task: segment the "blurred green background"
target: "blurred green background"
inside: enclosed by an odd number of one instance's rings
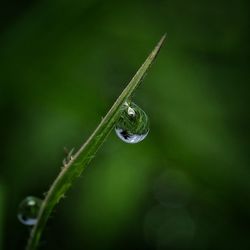
[[[76,182],[63,200],[55,210],[43,235],[40,249],[92,249],[250,249],[250,232],[249,109],[248,105],[249,91],[249,0],[225,1],[162,1],[109,1],[51,0],[30,1],[4,0],[1,5],[0,40],[1,73],[0,77],[1,141],[0,196],[0,249],[24,249],[30,229],[18,222],[16,214],[19,202],[28,195],[43,196],[60,170],[64,156],[63,148],[77,148],[84,142],[100,121],[130,79],[163,34],[168,32],[168,39],[156,61],[135,96],[135,102],[147,112],[151,123],[151,130],[146,140],[133,146],[120,141],[113,132],[82,176]]]

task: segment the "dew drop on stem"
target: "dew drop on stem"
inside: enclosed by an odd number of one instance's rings
[[[149,130],[149,120],[147,114],[138,106],[135,103],[131,102],[125,102],[121,109],[121,115],[115,127],[115,131],[118,137],[124,142],[134,144],[139,142],[145,139],[148,134]]]
[[[37,220],[38,213],[41,205],[42,204],[42,200],[36,197],[30,196],[28,196],[22,201],[21,202],[18,209],[18,214],[17,216],[20,222],[25,225],[32,226],[36,224]]]

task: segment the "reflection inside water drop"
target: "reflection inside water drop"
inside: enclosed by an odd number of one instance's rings
[[[116,133],[120,139],[127,143],[137,143],[145,139],[149,131],[149,120],[147,114],[138,106],[135,103],[131,102],[132,103],[125,102],[124,106],[123,104],[121,115],[119,120],[116,125],[115,129]]]
[[[28,196],[20,203],[17,216],[19,220],[22,224],[31,226],[35,225],[37,221],[37,217],[40,207],[42,203],[42,200],[38,198],[32,196]]]

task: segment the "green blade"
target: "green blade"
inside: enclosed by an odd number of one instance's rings
[[[33,250],[37,248],[43,230],[53,209],[55,206],[65,194],[72,184],[75,179],[78,178],[94,156],[113,128],[120,115],[120,108],[127,99],[131,96],[142,80],[145,74],[153,62],[157,55],[165,39],[166,35],[164,35],[131,80],[115,102],[111,108],[92,134],[88,139],[76,153],[76,154],[69,157],[69,161],[65,163],[61,171],[50,188],[43,202],[39,212],[37,223],[32,229],[26,249],[29,250]]]

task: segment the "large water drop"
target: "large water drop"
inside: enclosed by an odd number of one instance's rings
[[[131,103],[125,102],[125,104],[123,105],[120,118],[117,123],[115,129],[116,133],[120,139],[127,143],[137,143],[145,139],[149,131],[149,120],[147,114],[138,106],[134,103],[130,102]]]
[[[40,207],[42,203],[42,200],[38,198],[32,196],[28,196],[20,203],[18,211],[18,216],[17,216],[19,220],[22,224],[31,226],[35,225],[37,221],[37,217]]]

